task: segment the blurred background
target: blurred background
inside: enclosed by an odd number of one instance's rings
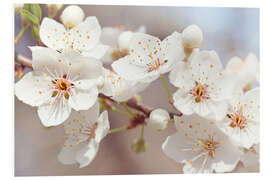
[[[15,96],[15,121],[15,176],[30,176],[34,175],[39,176],[48,175],[52,176],[61,175],[92,175],[125,174],[158,174],[181,173],[181,165],[168,158],[162,151],[161,146],[165,139],[176,131],[172,123],[166,130],[159,132],[151,128],[146,126],[145,131],[145,138],[148,144],[147,152],[138,154],[132,151],[131,146],[133,140],[140,136],[140,128],[133,129],[125,132],[115,133],[106,137],[101,143],[99,151],[93,162],[85,168],[79,169],[77,165],[63,165],[57,161],[57,156],[63,144],[63,129],[59,127],[44,129],[37,115],[36,109],[20,102]],[[214,50],[219,54],[224,66],[230,58],[234,56],[245,58],[249,52],[253,52],[259,58],[259,8],[218,8],[182,7],[129,6],[80,5],[84,11],[86,16],[96,16],[102,27],[107,26],[125,25],[127,29],[134,30],[141,25],[146,26],[147,33],[161,38],[162,39],[174,31],[180,32],[187,26],[193,24],[200,26],[204,34],[204,39],[202,49],[207,50]],[[150,85],[141,95],[144,103],[156,108],[161,107],[172,111],[168,101],[167,95],[160,82],[157,80]],[[15,47],[15,52],[20,53],[31,58],[31,54],[27,46],[35,45],[36,43],[31,35],[31,31],[28,29]],[[128,119],[113,112],[109,112],[109,117],[111,128],[116,128],[128,123]],[[20,15],[15,15],[14,36],[19,33],[21,26],[21,22]],[[243,168],[242,164],[239,164],[234,172],[254,172],[258,171],[258,167],[251,169]],[[43,15],[47,16],[47,9],[45,5],[42,5]],[[169,88],[174,92],[175,88],[170,85]]]

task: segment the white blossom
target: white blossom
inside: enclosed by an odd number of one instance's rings
[[[217,120],[221,120],[225,117],[227,110],[228,103],[226,102],[232,97],[232,93],[234,86],[229,77],[224,74],[221,62],[218,56],[215,51],[203,51],[195,50],[190,56],[187,62],[179,62],[171,72],[169,77],[170,81],[174,86],[178,87],[178,89],[173,95],[174,106],[185,115],[190,115],[195,113],[203,117],[211,117]]]
[[[101,59],[104,55],[108,49],[108,46],[104,45],[100,42],[101,28],[96,17],[90,16],[83,22],[71,29],[67,29],[61,24],[52,19],[44,17],[40,27],[40,37],[42,42],[48,47],[56,50],[62,52],[76,52],[88,57],[93,57],[97,59]]]
[[[149,84],[147,83],[143,83],[131,81],[126,80],[115,73],[107,69],[103,68],[103,74],[104,82],[103,86],[100,91],[102,93],[110,97],[116,101],[121,102],[125,101],[131,98],[136,94],[144,90]]]
[[[240,146],[245,148],[249,148],[253,145],[259,143],[260,136],[259,135],[259,110],[260,106],[259,99],[259,88],[255,88],[247,92],[241,96],[236,96],[231,100],[228,112],[226,117],[220,124],[220,128]]]
[[[169,114],[166,110],[159,108],[154,110],[150,113],[149,122],[148,120],[149,125],[153,127],[158,130],[164,130],[167,126],[170,119],[170,115]]]
[[[163,152],[169,157],[179,163],[184,163],[183,172],[186,173],[211,173],[214,171],[218,173],[229,172],[233,170],[237,164],[240,158],[241,154],[237,147],[231,143],[228,137],[215,125],[214,121],[205,119],[197,115],[187,116],[179,117],[175,116],[175,124],[178,131],[173,135],[168,137],[162,146]]]
[[[106,54],[102,59],[103,62],[108,64],[125,56],[129,54],[129,50],[130,42],[133,36],[134,32],[132,31],[126,31],[125,32],[124,27],[114,27],[116,28],[110,27],[104,27],[102,30],[101,38],[101,42],[109,46],[111,46],[110,47]],[[139,32],[144,33],[146,32],[146,30],[144,26],[140,26],[135,32]]]
[[[181,34],[179,33],[175,32],[163,40],[162,42],[156,37],[141,33],[135,33],[131,41],[130,48],[130,55],[124,57],[116,61],[112,65],[112,67],[115,71],[117,73],[128,80],[144,82],[151,82],[158,78],[162,74],[169,72],[177,62],[184,58],[183,45],[182,47]]]
[[[44,126],[55,126],[60,124],[66,120],[69,116],[72,108],[76,110],[87,110],[94,104],[97,99],[98,94],[98,90],[95,84],[95,79],[102,75],[102,66],[101,62],[95,59],[86,57],[72,53],[59,53],[53,49],[42,47],[31,47],[32,55],[33,71],[28,73],[20,80],[15,85],[15,93],[18,99],[29,105],[38,107],[38,114],[40,119]]]
[[[64,25],[68,28],[73,28],[82,22],[85,16],[84,12],[79,6],[75,5],[71,5],[69,6],[68,6],[63,10],[61,15],[60,18]]]
[[[255,81],[259,81],[259,77],[260,71],[259,72],[260,67],[259,62],[257,58],[253,53],[249,53],[247,57],[243,60],[242,59],[238,57],[234,57],[230,59],[226,66],[226,70],[225,72],[233,77],[234,81],[236,84],[236,91],[241,90],[247,91],[248,90],[254,85],[255,85]]]
[[[190,25],[183,30],[182,35],[182,39],[184,47],[194,49],[192,48],[197,48],[201,47],[201,46],[203,39],[203,34],[201,29],[196,25]]]
[[[92,162],[95,157],[97,153],[99,148],[99,144],[101,141],[107,134],[110,128],[107,111],[105,111],[99,116],[99,104],[97,101],[93,107],[86,111],[73,111],[71,115],[69,120],[63,125],[65,130],[66,135],[64,145],[59,154],[58,159],[61,163],[66,164],[73,164],[78,163],[80,164],[80,168],[84,167],[88,165]]]

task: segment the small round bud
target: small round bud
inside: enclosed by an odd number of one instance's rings
[[[154,110],[150,113],[149,124],[151,126],[158,130],[164,130],[167,126],[168,123],[170,119],[169,113],[165,110],[160,108]]]
[[[71,5],[71,6],[66,7],[63,11],[60,17],[63,24],[69,29],[74,27],[82,22],[85,16],[84,12],[80,7],[75,5]]]
[[[196,25],[190,25],[183,30],[182,35],[182,39],[184,47],[189,48],[197,48],[201,47],[201,46],[203,39],[203,34],[201,29]]]
[[[144,152],[146,152],[147,147],[147,143],[145,142],[144,138],[138,138],[140,139],[135,139],[132,144],[132,147],[133,151],[137,153],[138,154]]]
[[[125,31],[121,33],[118,38],[118,44],[120,49],[129,49],[130,42],[133,35],[133,32],[129,31]]]

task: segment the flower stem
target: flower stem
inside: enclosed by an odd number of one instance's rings
[[[135,117],[136,116],[131,110],[128,106],[126,102],[122,102],[124,103],[121,103],[125,109],[129,114],[131,117]]]
[[[111,110],[118,113],[128,117],[128,118],[132,118],[133,116],[130,115],[130,113],[123,111],[119,109],[114,106],[110,106],[110,110]]]
[[[168,94],[171,101],[173,98],[173,96],[168,87],[164,79],[164,74],[161,74],[160,77],[161,82],[163,86]]]
[[[139,138],[144,139],[144,125],[142,125],[141,132],[141,137]]]
[[[21,31],[19,33],[15,38],[15,42],[14,40],[16,46],[16,44],[17,44],[19,40],[27,29],[28,29],[29,25],[28,23],[27,25],[22,27]]]
[[[109,130],[108,134],[110,134],[118,132],[123,131],[127,129],[128,125],[123,125],[125,126],[122,126],[118,128],[116,128]]]

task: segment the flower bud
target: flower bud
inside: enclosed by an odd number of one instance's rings
[[[75,5],[71,5],[71,6],[66,7],[63,11],[60,17],[63,24],[69,29],[74,27],[82,22],[85,16],[84,12],[80,7]]]
[[[137,153],[141,153],[146,151],[147,145],[144,139],[145,138],[138,138],[140,139],[135,139],[133,142],[132,147],[133,151]]]
[[[129,31],[125,31],[121,33],[118,38],[118,43],[119,47],[121,50],[124,49],[129,49],[130,42],[133,35],[133,32]]]
[[[201,47],[201,46],[203,39],[203,34],[201,29],[196,25],[190,25],[183,30],[182,35],[182,39],[184,47],[189,48],[197,48]]]
[[[158,130],[164,130],[167,126],[168,123],[170,119],[169,113],[165,110],[160,108],[158,109],[153,110],[150,114],[149,122],[150,126],[151,126]]]

